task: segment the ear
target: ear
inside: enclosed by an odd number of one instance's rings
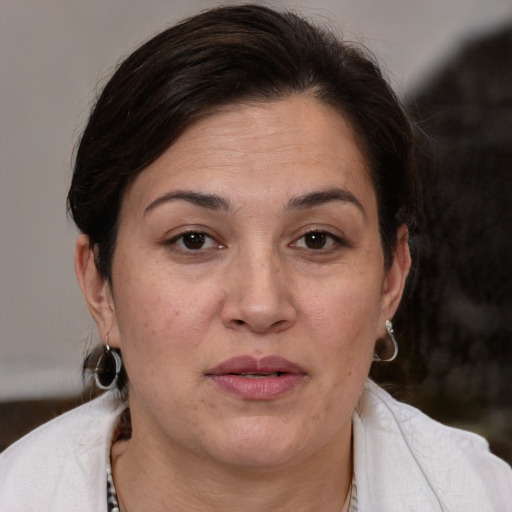
[[[100,274],[95,263],[94,250],[90,245],[90,241],[88,235],[80,234],[77,240],[75,251],[75,273],[83,295],[88,305],[90,311],[98,327],[100,338],[104,340],[116,324],[115,313],[115,308],[113,298],[108,280]],[[109,345],[116,346],[110,340]]]
[[[382,330],[386,320],[392,319],[398,307],[402,297],[406,281],[411,265],[411,260],[408,242],[408,228],[403,224],[399,229],[397,235],[397,241],[392,264],[387,272],[384,280],[381,313],[381,320]]]

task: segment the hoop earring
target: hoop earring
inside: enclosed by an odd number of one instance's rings
[[[394,333],[392,323],[390,320],[386,320],[385,326],[387,334],[387,337],[377,339],[375,346],[375,349],[373,357],[373,361],[387,362],[391,362],[397,357],[398,353],[398,345]]]
[[[120,354],[112,349],[108,344],[108,336],[107,336],[105,345],[103,351],[98,359],[94,372],[94,377],[96,385],[99,389],[106,390],[111,390],[116,387],[117,379],[122,366],[122,362]]]

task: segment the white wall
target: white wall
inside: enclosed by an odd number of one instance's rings
[[[72,394],[80,389],[80,364],[85,347],[98,339],[74,279],[73,258],[75,230],[65,216],[65,197],[71,173],[73,147],[88,114],[97,82],[107,76],[118,59],[152,34],[184,16],[221,2],[209,0],[0,0],[0,399]],[[274,2],[269,5],[293,7],[321,21],[342,29],[348,39],[364,40],[377,53],[401,94],[456,50],[461,43],[476,32],[481,32],[512,19],[512,3],[507,0],[318,0],[297,2]]]

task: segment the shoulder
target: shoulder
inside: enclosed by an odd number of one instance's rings
[[[394,494],[395,510],[397,493],[402,496],[402,503],[417,504],[417,508],[404,506],[404,510],[502,511],[512,507],[512,469],[506,463],[489,452],[487,441],[478,435],[443,425],[430,418],[415,408],[397,401],[372,382],[368,382],[360,398],[354,417],[354,456],[360,472],[377,482],[385,501],[387,491]],[[389,510],[381,506],[380,510]]]
[[[106,443],[116,418],[123,406],[113,393],[108,393],[96,399],[72,410],[39,427],[5,450],[0,456],[0,509],[12,511],[49,510],[67,510],[70,505],[73,510],[90,510],[93,502],[87,500],[93,499],[101,485],[105,486],[105,473],[98,469],[106,465]]]

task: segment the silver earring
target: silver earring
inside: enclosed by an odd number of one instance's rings
[[[398,345],[394,333],[392,323],[390,320],[386,320],[385,326],[387,334],[387,337],[383,338],[379,338],[376,342],[375,347],[373,358],[373,361],[389,362],[394,360],[398,354]]]
[[[95,367],[94,376],[96,385],[99,389],[106,390],[111,390],[116,387],[117,379],[122,366],[122,362],[120,354],[112,349],[108,344],[108,336],[105,345]]]

